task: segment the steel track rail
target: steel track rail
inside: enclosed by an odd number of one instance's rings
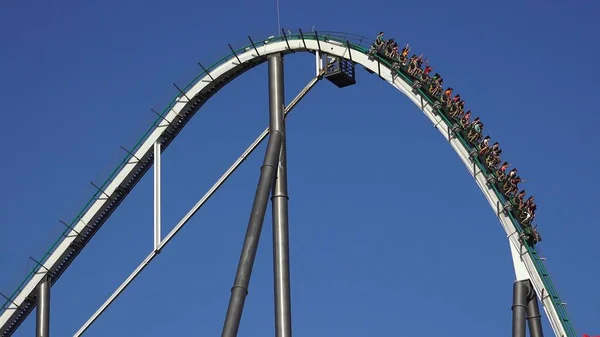
[[[575,331],[546,269],[534,248],[518,243],[517,235],[521,230],[517,220],[512,215],[495,210],[507,203],[504,197],[495,187],[487,185],[485,169],[476,159],[474,163],[469,157],[470,145],[459,135],[454,135],[451,131],[452,124],[436,109],[432,109],[433,103],[424,90],[412,88],[413,81],[404,74],[392,70],[389,62],[378,57],[372,58],[367,55],[367,48],[361,45],[365,39],[343,33],[318,34],[313,32],[309,34],[289,35],[285,37],[273,37],[258,43],[253,43],[232,53],[209,68],[207,73],[203,73],[196,77],[192,83],[183,89],[184,94],[174,99],[158,120],[158,125],[147,132],[129,156],[122,163],[85,208],[41,261],[41,265],[32,271],[17,291],[11,295],[0,315],[0,337],[10,336],[36,306],[35,287],[45,275],[50,276],[53,284],[57,280],[152,165],[153,159],[152,145],[159,139],[162,144],[163,152],[203,104],[219,90],[239,75],[265,61],[268,54],[279,52],[284,54],[297,51],[320,51],[348,59],[377,74],[404,94],[418,107],[448,141],[464,163],[497,215],[511,244],[511,249],[518,251],[521,265],[514,267],[523,269],[528,274],[550,320],[553,330],[557,336],[576,336]]]

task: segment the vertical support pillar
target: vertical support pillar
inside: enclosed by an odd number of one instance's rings
[[[526,337],[526,326],[527,308],[527,304],[528,284],[529,280],[525,280],[521,281],[516,281],[513,285],[513,304],[512,309],[513,313],[512,318],[512,337]]]
[[[262,228],[269,196],[275,178],[279,155],[281,150],[281,133],[275,130],[271,126],[270,135],[264,160],[255,196],[244,242],[235,278],[234,284],[231,290],[231,295],[221,337],[236,337],[241,319],[246,297],[248,293],[248,288]]]
[[[162,240],[161,227],[161,145],[160,139],[155,142],[154,147],[154,214],[154,250],[157,250]]]
[[[528,282],[530,290],[527,303],[527,318],[530,335],[530,337],[543,337],[543,331],[542,327],[541,316],[538,304],[538,300],[535,292],[529,280]]]
[[[319,50],[317,50],[315,51],[316,63],[316,76],[319,76],[322,66],[321,59],[321,55]]]
[[[291,297],[289,255],[289,238],[288,201],[286,151],[286,138],[284,116],[284,73],[283,58],[279,53],[268,58],[269,75],[270,119],[272,127],[281,133],[282,141],[276,178],[273,186],[272,199],[273,243],[275,319],[275,337],[292,337],[291,318]]]
[[[40,283],[37,288],[37,310],[36,333],[36,337],[49,337],[49,326],[50,304],[50,280],[48,276],[45,276]]]

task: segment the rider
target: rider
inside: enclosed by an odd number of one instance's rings
[[[429,65],[427,65],[424,70],[424,75],[426,76],[430,75],[428,74],[434,69]]]
[[[534,201],[534,197],[530,196],[525,203],[526,216],[524,220],[522,221],[525,223],[531,223],[535,217],[535,213],[537,209],[537,206]]]
[[[392,38],[385,42],[384,50],[383,51],[386,55],[391,53],[391,50],[392,52],[394,46],[396,43],[393,38]]]
[[[422,75],[424,79],[428,78],[429,90],[433,95],[443,93],[442,98],[443,102],[456,110],[456,114],[465,130],[469,127],[481,137],[483,125],[479,117],[475,118],[472,123],[470,121],[471,113],[470,109],[464,114],[465,101],[461,98],[460,94],[453,95],[454,88],[449,87],[444,90],[442,77],[437,73],[430,77],[433,68],[420,56],[414,55],[411,57],[412,69],[414,73],[420,72],[424,63],[426,67],[422,71]],[[532,195],[525,202],[526,190],[519,191],[518,184],[523,181],[517,174],[517,170],[515,167],[507,174],[509,163],[504,160],[498,169],[497,173],[499,181],[505,180],[506,189],[507,194],[515,194],[515,202],[519,210],[525,213],[524,223],[533,220],[537,206]],[[384,33],[382,30],[377,36],[374,44],[376,48],[383,51],[389,56],[393,58],[399,58],[402,62],[406,61],[411,49],[408,43],[399,53],[398,43],[394,39],[384,40]],[[490,147],[491,137],[488,135],[481,140],[481,146],[479,151],[479,155],[487,155],[486,161],[495,164],[489,168],[495,169],[500,162],[500,155],[502,151],[499,147],[499,143],[497,141]]]
[[[459,110],[459,106],[462,101],[460,94],[456,94],[454,98],[450,100],[450,96],[447,97],[447,105],[449,105],[449,110],[450,114],[453,118],[457,118],[457,117],[460,113],[463,110]],[[463,106],[464,108],[464,103]]]
[[[454,98],[452,99],[452,103],[455,104],[461,100],[461,98],[460,94],[456,94]]]
[[[395,44],[392,49],[392,51],[390,56],[392,59],[396,59],[398,56],[398,48],[397,44]]]
[[[450,87],[445,90],[444,95],[446,101],[450,101],[451,96],[452,94],[453,88]]]
[[[526,192],[525,190],[521,190],[516,196],[515,198],[515,202],[519,211],[522,211],[525,204],[523,200],[526,194]]]
[[[396,46],[397,48],[397,43],[394,39],[390,39],[387,44],[387,48],[389,52],[390,51],[394,49]]]
[[[471,112],[470,110],[462,117],[461,122],[463,126],[463,128],[467,128],[468,127],[470,123]]]
[[[500,143],[496,142],[492,145],[491,150],[492,151],[490,152],[495,153],[500,150],[499,148],[499,144]],[[506,161],[505,163],[507,164]]]
[[[379,33],[371,48],[370,52],[381,51],[385,48],[386,44],[386,42],[384,39],[384,33],[383,31]]]
[[[462,113],[464,110],[465,105],[465,101],[461,99],[457,105],[457,109],[459,113]]]
[[[409,64],[409,74],[416,76],[418,75],[418,71],[421,70],[421,66],[423,61],[421,56],[417,56],[413,54],[410,59]]]
[[[471,125],[472,130],[475,131],[476,134],[481,134],[481,133],[483,129],[483,125],[481,122],[479,117],[476,117],[473,121]]]
[[[441,92],[443,83],[443,79],[441,77],[438,73],[435,73],[433,77],[431,79],[429,89],[430,93],[434,96],[436,96]]]
[[[518,189],[518,184],[523,181],[519,178],[521,177],[517,176],[513,178],[509,178],[507,182],[503,186],[505,190],[507,196],[511,194],[513,194],[517,193]]]
[[[403,49],[400,56],[403,62],[406,59],[410,51],[410,47],[409,44],[406,44],[406,45]]]
[[[489,149],[489,143],[491,139],[492,138],[488,135],[482,140],[481,144],[482,144],[481,148],[479,152],[479,155],[484,155]]]
[[[384,42],[383,36],[384,38],[384,33],[383,31],[379,33],[376,39],[376,44],[378,45],[382,45],[380,44]]]
[[[499,147],[499,146],[498,142],[495,142],[492,146],[486,159],[485,158],[486,163],[490,169],[495,169],[500,162],[500,156],[502,152],[502,151]],[[499,179],[500,181],[500,177],[499,175]]]

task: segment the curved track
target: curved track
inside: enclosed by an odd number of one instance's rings
[[[502,211],[508,200],[494,187],[486,182],[490,174],[482,163],[470,158],[471,146],[461,135],[452,132],[452,123],[437,109],[432,108],[434,103],[422,89],[414,89],[412,80],[399,71],[392,71],[389,61],[376,57],[368,57],[369,41],[359,36],[342,33],[321,33],[313,32],[269,38],[238,49],[209,67],[182,90],[182,94],[173,100],[125,158],[70,224],[61,237],[57,239],[40,261],[40,265],[33,269],[4,305],[0,314],[0,337],[10,337],[35,307],[37,302],[35,288],[45,275],[49,275],[53,284],[57,280],[148,170],[153,162],[153,143],[161,141],[163,152],[186,124],[207,100],[229,82],[246,71],[266,61],[269,53],[320,52],[348,59],[374,73],[393,86],[415,103],[448,142],[466,166],[497,216],[510,242],[517,279],[530,279],[537,294],[543,305],[556,336],[577,336],[573,326],[545,267],[534,247],[519,242],[518,237],[522,230],[518,222],[510,213]]]

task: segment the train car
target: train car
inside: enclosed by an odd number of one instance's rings
[[[518,208],[513,195],[507,193],[506,180],[502,179],[497,167],[498,162],[490,159],[489,154],[480,155],[481,145],[480,141],[484,138],[482,132],[476,128],[472,128],[473,124],[461,117],[465,114],[464,107],[456,106],[461,102],[452,102],[449,96],[444,97],[444,92],[438,80],[430,77],[428,73],[422,69],[422,58],[415,55],[408,57],[408,45],[403,49],[402,53],[397,53],[397,44],[395,49],[389,47],[395,42],[381,40],[379,44],[375,42],[371,47],[368,52],[371,57],[377,57],[389,64],[395,73],[409,79],[413,82],[413,90],[421,89],[422,93],[434,103],[433,107],[449,121],[452,126],[452,130],[456,135],[464,140],[468,147],[473,160],[479,162],[485,170],[484,172],[489,181],[505,198],[509,203],[505,210],[511,214],[517,221],[522,229],[521,240],[532,246],[541,241],[541,236],[533,224],[524,222],[527,217],[526,211]]]

